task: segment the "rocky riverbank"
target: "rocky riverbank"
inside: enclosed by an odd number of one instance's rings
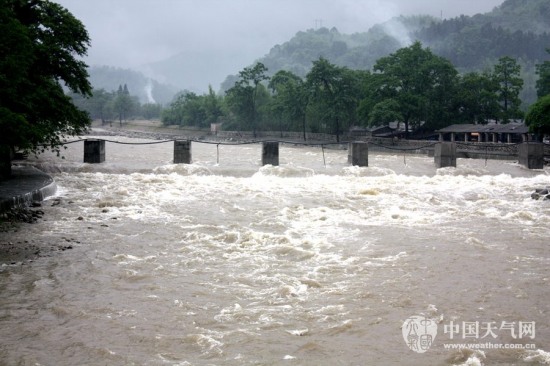
[[[7,268],[21,266],[34,261],[42,257],[48,257],[58,252],[62,252],[68,250],[73,249],[73,243],[79,243],[76,239],[70,238],[63,238],[63,242],[50,243],[45,242],[41,239],[28,239],[24,234],[30,226],[44,219],[46,207],[42,207],[42,203],[35,202],[29,207],[21,207],[13,208],[0,214],[0,272]],[[59,199],[54,199],[51,204],[53,206],[59,204]]]

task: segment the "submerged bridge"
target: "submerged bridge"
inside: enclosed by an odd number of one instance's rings
[[[84,141],[84,163],[103,163],[106,158],[106,142],[121,144],[138,145],[147,145],[174,142],[174,156],[173,163],[178,164],[192,164],[192,143],[217,144],[217,162],[219,162],[219,145],[239,145],[262,144],[261,160],[263,165],[279,166],[279,145],[283,143],[293,145],[320,146],[323,153],[323,161],[325,162],[324,148],[331,145],[348,145],[348,161],[352,166],[368,167],[369,147],[377,151],[384,149],[395,152],[412,152],[433,154],[436,168],[449,167],[456,167],[457,157],[476,158],[496,158],[501,159],[505,157],[518,160],[520,164],[530,169],[543,169],[545,161],[545,147],[550,148],[548,144],[537,142],[525,142],[514,144],[469,144],[457,142],[426,142],[425,144],[408,147],[387,145],[383,145],[373,141],[357,141],[344,143],[326,142],[314,143],[283,141],[220,142],[188,139],[184,140],[167,140],[148,142],[123,142],[100,139],[86,139],[68,142]]]

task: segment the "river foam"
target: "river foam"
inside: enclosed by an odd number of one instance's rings
[[[107,147],[113,162],[96,166],[80,163],[80,150],[69,151],[63,164],[44,156],[41,164],[55,166],[55,178],[60,188],[55,205],[44,204],[47,220],[24,228],[26,232],[0,233],[2,240],[27,238],[48,243],[70,239],[75,249],[0,273],[1,301],[0,353],[7,364],[225,364],[493,364],[545,364],[549,337],[548,247],[550,205],[529,198],[534,188],[550,185],[548,171],[530,172],[513,163],[497,163],[459,159],[458,169],[435,169],[432,159],[420,156],[408,157],[405,164],[402,156],[374,154],[369,168],[348,167],[346,151],[325,151],[326,168],[319,149],[285,147],[286,155],[280,167],[260,167],[258,147],[224,147],[217,163],[215,146],[196,147],[192,165],[171,165],[169,149],[154,144],[146,154],[115,145]],[[492,350],[456,354],[444,348],[444,325],[451,321],[537,322],[536,349],[529,352],[503,352]],[[403,342],[401,327],[406,318],[422,313],[439,320],[439,334],[432,348],[423,355],[416,354]],[[499,342],[512,342],[511,337],[499,333]]]

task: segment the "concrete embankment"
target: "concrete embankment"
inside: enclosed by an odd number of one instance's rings
[[[12,166],[12,176],[6,180],[0,181],[0,214],[14,208],[28,206],[34,202],[41,202],[46,198],[55,194],[57,187],[55,182],[51,176],[33,167],[27,166]]]

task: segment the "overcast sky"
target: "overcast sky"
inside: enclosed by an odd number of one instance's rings
[[[373,25],[398,15],[425,14],[447,18],[463,14],[470,15],[480,12],[488,12],[505,0],[308,0],[70,0],[56,0],[83,22],[91,36],[92,44],[86,61],[91,65],[109,65],[123,67],[133,67],[160,60],[181,52],[200,53],[205,50],[237,50],[243,56],[243,66],[247,66],[256,59],[268,53],[271,47],[289,40],[296,32],[321,25],[329,28],[335,27],[342,33],[364,32]]]

